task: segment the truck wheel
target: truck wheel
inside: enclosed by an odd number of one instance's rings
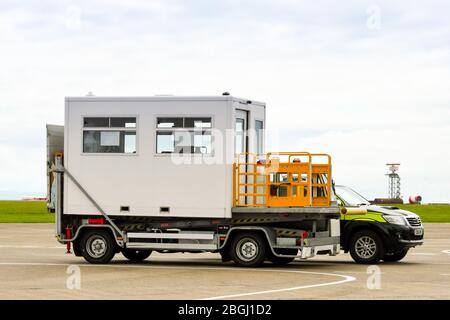
[[[230,250],[230,255],[232,259],[238,266],[247,267],[256,267],[262,264],[266,258],[266,243],[264,238],[260,234],[252,232],[244,232],[240,233],[234,237],[231,243]]]
[[[386,262],[396,262],[402,260],[407,254],[409,250],[410,249],[406,248],[398,252],[392,254],[388,254],[384,255],[383,260]]]
[[[268,260],[275,265],[280,266],[288,264],[296,259],[294,258],[296,257],[279,257],[272,254],[274,253],[270,253],[268,256]],[[280,252],[278,253],[289,255],[295,255],[299,252],[298,251],[297,249],[287,249],[282,252]]]
[[[384,254],[384,250],[383,245],[381,239],[377,233],[373,231],[369,230],[363,230],[357,232],[351,237],[350,244],[350,253],[355,262],[362,264],[373,264],[378,263]]]
[[[89,230],[85,232],[80,242],[80,247],[82,256],[90,263],[95,264],[105,264],[109,262],[114,256],[116,251],[116,245],[115,241],[110,232],[103,229],[98,228],[95,230]]]
[[[146,259],[151,255],[152,251],[153,250],[143,250],[127,249],[123,249],[121,252],[127,259],[133,262],[138,262],[142,261]]]

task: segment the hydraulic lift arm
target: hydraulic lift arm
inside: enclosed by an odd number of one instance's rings
[[[57,173],[57,182],[59,186],[59,189],[61,189],[60,182],[61,184],[61,175],[65,174],[79,189],[94,206],[117,233],[124,239],[124,234],[101,207],[83,187],[77,180],[69,171],[69,170],[62,165],[60,161],[56,160],[56,165],[53,165],[51,171]],[[56,193],[58,194],[56,210],[57,220],[57,228],[60,228],[61,214],[62,214],[61,205],[61,201],[62,199],[60,190]],[[60,236],[61,230],[57,229],[57,235]]]

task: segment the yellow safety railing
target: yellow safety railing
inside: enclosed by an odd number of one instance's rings
[[[332,189],[331,182],[331,157],[326,154],[314,154],[306,152],[279,152],[265,154],[243,153],[238,155],[233,167],[233,206],[238,207],[285,207],[330,206]],[[321,164],[317,159],[326,159]]]

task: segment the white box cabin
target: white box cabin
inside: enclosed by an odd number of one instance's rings
[[[175,96],[133,97],[87,97],[66,97],[64,137],[64,165],[109,216],[162,216],[167,217],[230,218],[233,193],[233,159],[237,152],[264,152],[265,103],[228,96],[179,97]],[[63,213],[74,215],[100,214],[69,178],[64,180],[64,190]],[[181,160],[192,164],[178,164]]]

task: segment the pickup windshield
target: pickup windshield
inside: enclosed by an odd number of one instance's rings
[[[335,186],[337,196],[343,201],[345,205],[349,206],[353,206],[368,205],[370,204],[368,200],[352,189],[348,187],[342,186]]]

